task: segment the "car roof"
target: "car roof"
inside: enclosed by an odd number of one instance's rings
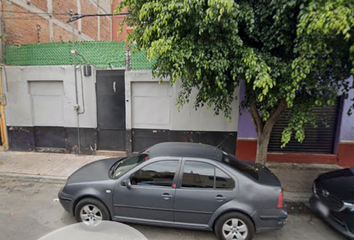
[[[223,152],[216,147],[213,147],[209,145],[197,143],[177,142],[163,142],[165,143],[160,143],[153,146],[149,149],[149,154],[150,158],[166,156],[187,157],[200,158],[204,158],[218,161],[222,161]]]

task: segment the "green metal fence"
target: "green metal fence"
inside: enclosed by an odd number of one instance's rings
[[[71,53],[73,46],[71,42],[63,43],[52,43],[30,44],[17,46],[15,45],[7,45],[5,48],[5,62],[7,65],[18,66],[32,66],[55,65],[89,64],[102,68],[124,68],[126,64],[126,55],[125,42],[99,41],[97,42],[76,42],[74,47],[83,57]],[[154,61],[151,62],[146,59],[146,52],[142,51],[138,52],[134,51],[131,55],[131,70],[149,70],[153,67]]]
[[[146,55],[146,51],[134,51],[134,47],[132,47],[131,56],[131,69],[134,70],[151,70],[153,66],[155,63],[155,61],[150,61],[148,60]]]

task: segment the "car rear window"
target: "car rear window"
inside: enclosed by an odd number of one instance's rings
[[[221,162],[222,162],[243,173],[252,177],[257,180],[259,179],[259,177],[258,173],[252,166],[248,164],[243,161],[236,158],[232,155],[230,154],[224,153]]]

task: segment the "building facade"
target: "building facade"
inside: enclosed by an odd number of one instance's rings
[[[223,116],[214,116],[213,110],[201,109],[195,110],[192,104],[185,105],[179,113],[175,104],[177,94],[179,90],[179,85],[170,86],[168,80],[160,83],[158,79],[153,79],[150,71],[129,71],[92,68],[91,74],[85,74],[82,66],[64,66],[16,66],[6,67],[6,77],[3,73],[3,87],[7,96],[7,103],[5,111],[10,150],[23,151],[43,151],[73,153],[94,154],[98,151],[137,152],[147,148],[156,143],[170,141],[204,143],[216,146],[220,144],[220,148],[230,152],[235,152],[237,135],[238,107],[232,111],[232,122],[228,122]],[[76,82],[72,74],[76,71],[78,78]],[[238,106],[238,99],[233,105]],[[239,95],[237,89],[234,95]]]
[[[2,25],[5,36],[5,44],[16,45],[55,42],[82,41],[91,41],[95,40],[102,41],[108,41],[112,40],[112,18],[108,16],[85,17],[74,22],[72,24],[67,22],[70,18],[70,13],[76,14],[110,14],[112,10],[110,1],[102,0],[10,0],[1,0]],[[73,36],[73,26],[74,28],[74,39]]]
[[[313,114],[316,114],[320,119],[317,123],[317,127],[307,126],[305,129],[305,139],[301,144],[294,139],[292,139],[285,148],[281,148],[281,137],[282,131],[287,124],[286,113],[274,126],[270,140],[267,159],[268,161],[298,163],[315,163],[338,164],[344,166],[354,166],[354,114],[350,115],[347,114],[350,107],[353,103],[354,94],[352,91],[347,100],[339,96],[335,105],[327,107],[318,107],[314,109]],[[249,112],[245,108],[242,112],[239,119],[236,156],[242,159],[255,161],[257,146],[257,135]],[[240,98],[242,98],[243,92],[241,88]],[[353,77],[349,80],[353,81]]]

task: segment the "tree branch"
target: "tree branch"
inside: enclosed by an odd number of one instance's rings
[[[263,129],[267,131],[268,129],[271,131],[274,125],[279,119],[282,115],[285,110],[286,110],[287,106],[286,100],[285,99],[281,99],[278,105],[272,112],[270,115],[269,119],[266,122]]]
[[[251,115],[256,128],[258,138],[259,137],[260,137],[263,131],[263,122],[259,114],[257,107],[255,103],[251,103],[249,109],[249,111]]]

